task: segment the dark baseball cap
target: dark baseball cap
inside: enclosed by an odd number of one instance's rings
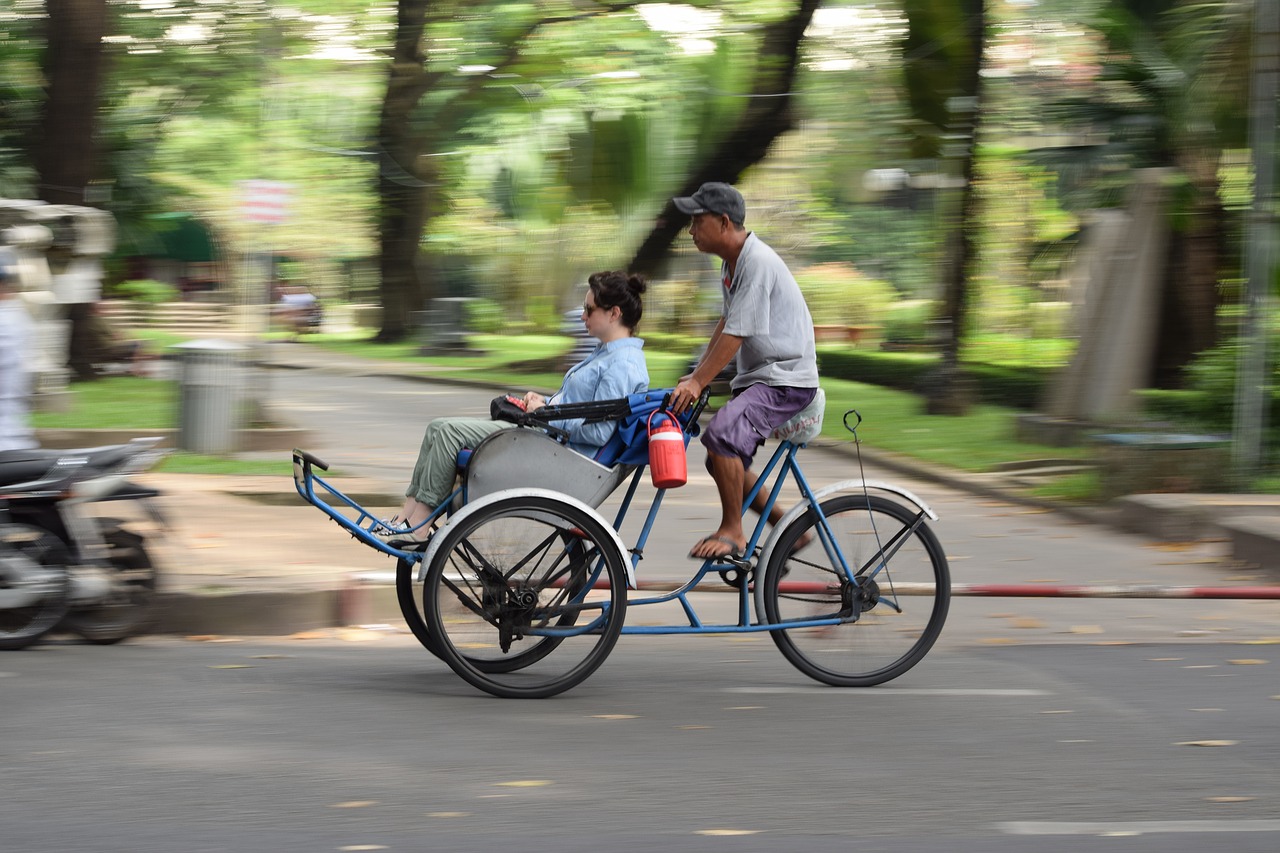
[[[745,202],[742,195],[730,184],[718,182],[704,183],[691,197],[676,197],[671,200],[681,212],[691,216],[706,213],[726,215],[735,224],[742,225],[745,220]]]

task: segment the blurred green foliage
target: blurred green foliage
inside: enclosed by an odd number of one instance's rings
[[[884,282],[870,278],[848,263],[832,262],[803,268],[795,272],[795,277],[804,295],[815,325],[881,325],[896,295],[894,288]]]
[[[151,280],[133,280],[119,283],[107,288],[109,297],[155,304],[174,301],[178,299],[180,294],[176,287],[167,283]]]

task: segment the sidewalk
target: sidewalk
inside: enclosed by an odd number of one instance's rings
[[[185,635],[279,635],[354,624],[403,625],[390,581],[395,561],[345,535],[327,517],[301,500],[288,477],[240,477],[150,474],[145,479],[163,492],[172,529],[149,539],[148,547],[162,572],[162,595],[155,632]],[[993,501],[1064,513],[1074,520],[1173,542],[1222,536],[1235,524],[1246,543],[1244,561],[1259,566],[1258,582],[1274,583],[1280,576],[1280,496],[1187,495],[1147,495],[1124,498],[1107,507],[1089,509],[1055,506],[1024,496],[1017,476],[1006,474],[971,475],[863,447],[866,463]],[[468,384],[432,376],[420,365],[361,361],[302,344],[276,344],[266,358],[274,369],[303,369],[362,376],[391,376],[454,384]],[[339,486],[365,507],[392,510],[399,505],[402,484],[344,477]],[[852,447],[828,444],[829,451],[852,453]],[[287,456],[287,447],[273,450]]]

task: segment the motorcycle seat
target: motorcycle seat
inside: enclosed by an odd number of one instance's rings
[[[41,448],[0,452],[0,487],[42,480],[58,465],[69,466],[67,472],[86,469],[107,470],[126,460],[137,452],[137,447],[128,443],[90,448],[62,449],[51,449]]]

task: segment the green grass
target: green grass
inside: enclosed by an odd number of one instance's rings
[[[148,350],[153,353],[159,354],[171,347],[197,338],[187,335],[164,331],[144,328],[134,328],[129,331],[129,336],[144,341]]]
[[[418,343],[403,342],[387,344],[371,341],[368,331],[351,333],[310,335],[305,338],[307,344],[362,358],[422,365],[422,375],[464,380],[481,380],[518,390],[531,389],[556,390],[563,377],[562,360],[572,347],[572,342],[568,337],[552,335],[532,335],[512,336],[477,334],[468,339],[478,354],[462,356],[421,356]],[[683,374],[691,353],[662,352],[646,348],[646,355],[652,387],[672,387]]]
[[[37,412],[32,415],[32,425],[38,429],[164,429],[174,427],[177,415],[177,386],[176,382],[127,376],[105,378],[90,382],[74,383],[70,386],[71,402],[69,412]]]
[[[304,343],[322,346],[327,349],[360,357],[381,360],[391,360],[422,365],[433,373],[443,370],[464,370],[468,372],[491,369],[515,361],[533,362],[557,359],[572,348],[572,341],[567,337],[555,335],[534,335],[508,336],[477,334],[468,337],[475,354],[452,356],[424,356],[419,353],[420,346],[417,342],[405,341],[389,344],[375,342],[367,330],[347,333],[306,335]]]
[[[976,335],[964,341],[961,354],[962,361],[1013,366],[1032,364],[1062,366],[1068,364],[1076,346],[1076,340],[1064,338],[1034,339],[998,334]]]
[[[1090,453],[1087,448],[1060,448],[1019,442],[1014,435],[1014,410],[990,405],[976,405],[964,416],[929,415],[924,413],[922,399],[915,394],[866,384],[839,380],[822,380],[827,396],[827,417],[822,431],[825,437],[844,440],[851,438],[842,421],[845,411],[855,409],[864,419],[857,433],[866,446],[899,453],[932,463],[974,472],[989,471],[1001,463],[1049,458],[1062,459],[1086,459]]]
[[[1032,496],[1047,500],[1082,505],[1098,503],[1101,487],[1099,473],[1095,470],[1062,475],[1049,479],[1029,491]]]

